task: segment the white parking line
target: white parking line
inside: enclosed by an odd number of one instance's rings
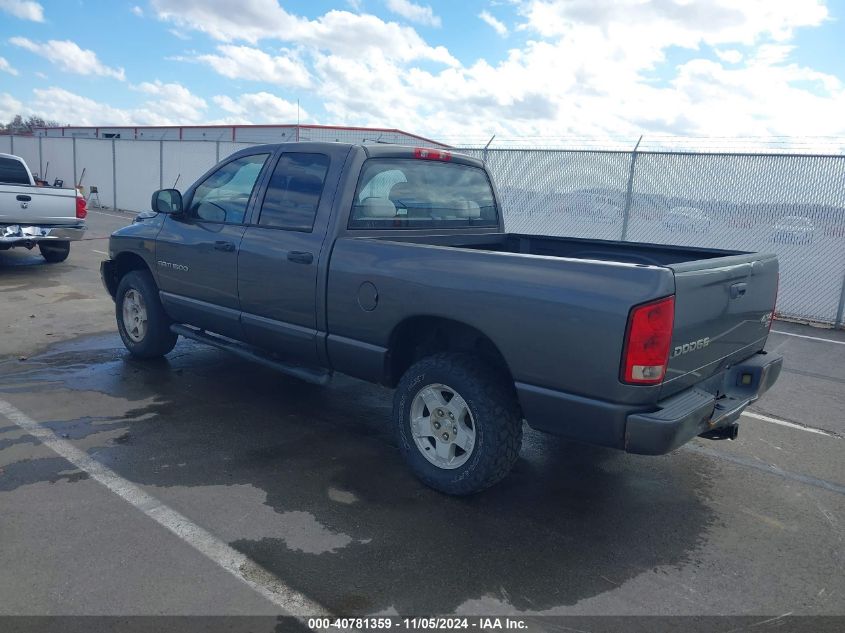
[[[92,251],[93,252],[104,255],[109,255],[107,254],[109,253],[94,249],[91,249]]]
[[[269,572],[204,529],[91,457],[34,420],[7,402],[0,400],[0,414],[39,440],[56,453],[153,520],[281,609],[285,614],[300,618],[315,616],[326,617],[332,615],[326,608],[291,588]]]
[[[743,411],[742,415],[755,419],[807,432],[838,438],[838,436],[832,433],[818,429],[799,425],[794,423],[779,419],[747,411]]]
[[[826,338],[803,335],[792,333],[776,330],[771,330],[771,332],[783,335],[806,339],[820,341],[837,344],[845,345],[845,341],[840,341]]]

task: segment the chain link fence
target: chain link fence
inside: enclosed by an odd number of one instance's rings
[[[845,156],[637,151],[472,148],[459,150],[486,161],[500,191],[507,232],[647,242],[777,253],[781,264],[778,313],[786,318],[842,325],[845,305]],[[103,204],[136,212],[147,209],[151,191],[164,186],[184,189],[215,163],[251,143],[196,141],[112,140],[0,136],[0,151],[22,155],[31,167],[49,179],[98,187]]]
[[[508,232],[659,243],[759,252],[775,252],[779,257],[781,271],[778,313],[782,317],[843,326],[843,308],[845,304],[845,156],[824,156],[777,154],[707,154],[683,152],[638,152],[501,149],[472,149],[465,152],[486,160],[502,196],[506,228]]]

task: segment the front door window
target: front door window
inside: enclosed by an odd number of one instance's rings
[[[223,165],[202,182],[195,190],[188,214],[199,220],[232,224],[242,224],[258,177],[270,154],[256,154],[238,158]]]

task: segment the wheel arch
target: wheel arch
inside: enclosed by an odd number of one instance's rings
[[[108,270],[104,275],[104,281],[111,296],[115,298],[121,279],[128,273],[132,271],[139,270],[148,271],[152,276],[152,271],[149,265],[144,258],[136,253],[130,252],[120,252],[114,259],[110,260],[110,265]]]
[[[393,329],[389,340],[385,382],[387,386],[396,387],[402,376],[413,363],[427,356],[440,352],[464,352],[479,357],[492,367],[500,371],[513,383],[513,375],[503,354],[491,338],[479,329],[463,322],[443,317],[421,315],[406,318]]]

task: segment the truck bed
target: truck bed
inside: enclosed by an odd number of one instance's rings
[[[561,237],[549,237],[532,235],[495,233],[468,235],[430,235],[398,236],[394,233],[387,239],[394,241],[517,254],[522,254],[656,266],[668,266],[689,262],[708,260],[716,258],[750,254],[737,251],[630,242],[623,242]]]

